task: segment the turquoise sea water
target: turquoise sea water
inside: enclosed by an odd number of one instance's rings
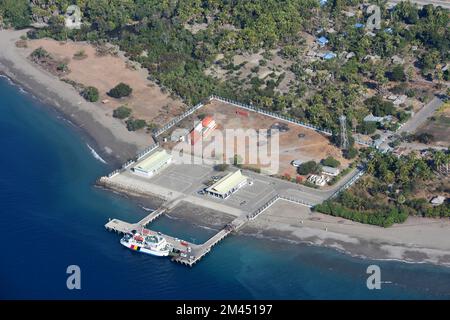
[[[9,83],[5,78],[0,78],[0,236],[0,299],[35,299],[48,298],[71,299],[107,298],[138,299],[356,299],[450,299],[450,269],[428,265],[373,261],[354,258],[331,249],[274,242],[245,236],[233,236],[226,239],[192,269],[173,263],[168,259],[152,257],[132,252],[121,246],[118,235],[104,231],[104,225],[110,216],[134,221],[146,214],[135,204],[109,192],[93,187],[96,178],[110,171],[111,167],[94,158],[80,132],[36,100]],[[213,232],[162,216],[151,228],[199,242],[205,240]],[[366,286],[366,266],[376,263],[381,267],[383,281],[393,282],[384,284],[381,290],[369,291]],[[67,290],[66,285],[66,267],[74,264],[81,267],[81,290]]]

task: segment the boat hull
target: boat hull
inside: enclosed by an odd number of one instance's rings
[[[125,242],[121,241],[121,244],[129,249],[133,251],[140,252],[151,255],[156,256],[162,257],[169,256],[170,252],[170,250],[151,250],[151,249],[139,246]]]

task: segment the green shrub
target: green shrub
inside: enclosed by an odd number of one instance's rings
[[[145,120],[139,119],[128,119],[126,122],[127,129],[130,131],[136,131],[143,128],[147,126],[147,124]]]
[[[131,115],[132,110],[129,108],[125,106],[121,106],[119,107],[113,111],[113,117],[120,119],[124,119],[127,118]]]
[[[91,86],[87,86],[81,93],[81,95],[88,101],[93,102],[97,102],[99,99],[99,92],[97,88]]]
[[[132,92],[132,88],[128,85],[124,83],[121,82],[107,93],[110,96],[116,98],[120,98],[129,96]]]
[[[217,171],[226,171],[228,169],[229,165],[224,163],[225,164],[218,164],[214,166],[214,169]]]
[[[375,122],[369,122],[363,121],[363,123],[358,127],[358,131],[361,133],[369,135],[375,133],[377,128],[377,123]]]
[[[415,136],[415,140],[416,140],[422,143],[427,144],[431,143],[434,139],[434,136],[432,134],[426,133],[422,133]]]
[[[307,175],[311,173],[317,173],[320,169],[320,165],[318,164],[314,161],[309,161],[301,164],[297,169],[298,174],[303,175]]]
[[[40,59],[50,57],[50,54],[42,47],[38,47],[40,48],[35,49],[31,54],[32,57],[38,59]]]
[[[322,160],[322,164],[325,166],[327,166],[335,168],[339,167],[341,163],[338,160],[331,156],[330,156],[325,159]]]
[[[406,77],[403,66],[401,65],[396,65],[388,75],[388,78],[392,81],[405,81],[406,79]]]
[[[389,101],[385,101],[381,96],[374,96],[365,100],[366,105],[371,109],[372,113],[376,116],[383,116],[392,115],[394,114],[396,110],[393,103]]]
[[[358,154],[358,152],[356,148],[353,147],[349,148],[350,149],[344,151],[343,154],[346,159],[351,159],[355,158]]]
[[[74,54],[73,58],[76,60],[81,60],[87,58],[87,54],[86,54],[84,49],[82,49],[78,51]]]
[[[69,70],[67,63],[61,62],[57,65],[57,70],[63,72],[68,72]]]

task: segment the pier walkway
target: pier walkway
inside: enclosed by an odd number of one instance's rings
[[[144,227],[148,224],[152,222],[159,217],[167,210],[166,207],[161,207],[156,210],[152,212],[148,215],[142,219],[136,224],[139,226]]]
[[[249,220],[241,215],[235,219],[229,224],[228,224],[222,229],[212,237],[204,243],[200,245],[193,245],[191,253],[188,257],[178,256],[174,257],[173,261],[181,263],[185,265],[192,266],[203,258],[206,254],[210,252],[213,247],[220,242],[234,231],[236,231],[244,225]]]
[[[188,266],[192,266],[202,259],[206,254],[210,252],[212,247],[213,247],[234,231],[236,231],[243,226],[249,219],[243,215],[236,218],[203,244],[196,244],[186,241],[145,228],[145,226],[153,221],[160,216],[166,211],[168,206],[164,206],[154,211],[136,223],[130,223],[117,219],[112,219],[105,224],[105,228],[109,231],[112,231],[123,234],[128,234],[135,230],[145,235],[157,234],[165,238],[168,243],[171,244],[174,249],[175,254],[171,260]]]
[[[146,228],[147,225],[159,217],[168,210],[173,207],[174,201],[168,202],[156,210],[146,216],[136,223],[130,223],[117,219],[113,219],[105,224],[105,228],[110,231],[114,231],[118,233],[128,234],[135,230],[140,233],[146,235],[158,234],[166,239],[166,240],[174,249],[172,253],[172,261],[191,267],[203,258],[207,254],[211,251],[211,249],[229,235],[243,227],[246,223],[255,219],[264,211],[279,199],[295,202],[308,206],[302,201],[291,197],[281,196],[277,194],[252,214],[244,214],[235,218],[235,219],[226,225],[213,236],[202,244],[196,244],[154,231]],[[175,199],[177,203],[181,199]]]
[[[167,210],[165,207],[162,207],[152,212],[136,223],[132,224],[118,219],[113,219],[108,222],[105,226],[106,229],[110,231],[114,231],[118,233],[126,234],[131,232],[133,230],[140,230],[160,216]]]

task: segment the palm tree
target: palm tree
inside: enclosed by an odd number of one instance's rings
[[[445,174],[448,174],[449,172],[450,157],[450,153],[446,153],[444,156],[443,165],[445,165]]]
[[[446,158],[448,158],[448,155],[444,154],[445,153],[440,150],[435,153],[433,158],[435,167],[435,169],[439,171],[441,167],[445,162]],[[448,166],[448,162],[447,160],[447,164]]]

